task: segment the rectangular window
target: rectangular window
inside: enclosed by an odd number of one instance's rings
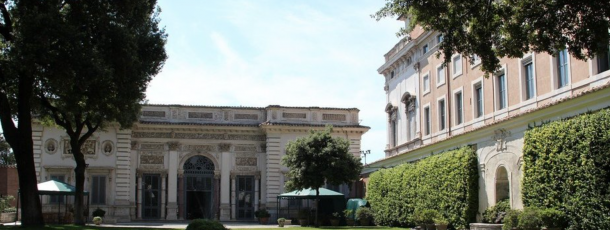
[[[445,100],[443,99],[438,102],[439,116],[439,131],[441,131],[445,129],[445,117],[446,119],[445,110]]]
[[[444,38],[442,34],[438,34],[440,35],[437,35],[436,40],[437,38],[437,44],[440,44],[443,40]]]
[[[483,114],[483,97],[482,84],[480,83],[475,85],[475,90],[474,88],[476,104],[474,105],[476,106],[475,111],[475,117],[478,118],[482,116]]]
[[[428,51],[428,45],[427,44],[423,46],[422,49],[423,54],[426,54]]]
[[[442,65],[438,67],[437,68],[437,87],[445,83],[445,70],[443,66]]]
[[[458,125],[463,123],[463,101],[462,92],[459,92],[455,94],[455,98],[456,114],[456,124],[458,124]]]
[[[430,111],[429,107],[425,107],[427,108],[424,108],[424,112],[425,128],[425,135],[429,135],[430,133],[431,126],[430,121]]]
[[[557,88],[561,88],[567,85],[568,81],[568,61],[569,55],[568,57],[567,49],[562,49],[564,50],[559,51],[557,55],[557,79],[558,85],[557,83]]]
[[[523,68],[525,76],[525,95],[526,100],[528,100],[534,97],[535,93],[534,85],[533,66],[532,62],[531,61],[527,63],[526,63]]]
[[[458,55],[452,58],[453,76],[454,77],[455,77],[462,74],[462,62],[461,55]]]
[[[610,45],[606,50],[597,54],[598,73],[601,73],[606,71],[610,69]]]
[[[430,82],[429,75],[425,75],[423,78],[423,83],[424,93],[430,91]]]
[[[506,108],[507,104],[507,99],[506,82],[506,78],[504,72],[496,77],[498,93],[497,97],[498,103],[497,110],[500,110]]]
[[[473,54],[471,60],[472,58],[472,66],[475,66],[481,63],[481,60],[479,56],[475,54]]]
[[[413,109],[408,112],[409,117],[409,136],[411,140],[415,138],[416,122],[415,123],[416,119],[415,114],[415,109]]]
[[[92,176],[91,179],[92,179],[91,188],[91,204],[94,205],[104,205],[106,200],[106,176]]]
[[[60,195],[51,195],[50,198],[50,203],[53,204],[63,204],[64,202],[64,196]],[[51,175],[50,177],[52,181],[53,180],[66,183],[65,182],[65,176],[63,175]]]

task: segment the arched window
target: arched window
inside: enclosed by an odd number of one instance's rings
[[[496,171],[496,175],[495,179],[496,203],[503,200],[508,199],[510,199],[510,190],[508,174],[506,168],[502,166],[500,166]]]

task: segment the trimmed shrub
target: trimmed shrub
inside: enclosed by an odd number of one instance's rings
[[[518,228],[523,229],[539,229],[542,227],[543,223],[541,218],[539,209],[535,208],[526,208],[519,214],[518,219]]]
[[[524,160],[523,197],[524,205],[529,207],[552,208],[564,212],[568,219],[570,229],[610,229],[610,156],[610,109],[604,109],[597,112],[580,115],[569,119],[551,122],[528,130],[525,134],[523,154]]]
[[[426,209],[426,210],[419,211],[415,211],[413,219],[414,219],[415,224],[420,225],[430,224],[434,224],[434,220],[439,218],[440,214],[435,210]]]
[[[187,227],[186,230],[228,230],[223,224],[218,221],[214,220],[204,219],[195,219],[197,220],[193,220]]]
[[[463,148],[431,156],[414,163],[403,164],[391,169],[383,169],[370,175],[367,191],[367,199],[370,203],[373,211],[375,223],[379,225],[390,226],[415,226],[414,214],[416,210],[440,210],[443,217],[445,217],[454,228],[464,229],[468,227],[469,223],[475,222],[478,206],[478,186],[477,158],[475,152],[468,146]]]
[[[519,217],[521,213],[521,211],[519,210],[514,210],[510,209],[512,210],[507,210],[505,217],[503,220],[503,224],[502,229],[505,230],[512,230],[512,229],[517,227],[519,223]]]
[[[510,210],[510,204],[508,198],[497,203],[493,206],[488,208],[483,214],[483,222],[486,223],[491,223],[498,224],[502,223],[502,221],[508,210]]]
[[[561,229],[567,228],[568,225],[566,217],[564,213],[555,209],[545,209],[540,212],[540,216],[542,220],[543,224],[544,227],[551,228],[563,228]]]

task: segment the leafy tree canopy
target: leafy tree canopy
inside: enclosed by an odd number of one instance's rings
[[[398,32],[399,36],[406,35],[416,25],[420,25],[426,30],[433,30],[442,33],[444,37],[439,49],[444,56],[444,62],[449,63],[452,53],[459,53],[464,56],[469,57],[475,54],[482,58],[482,70],[491,73],[500,67],[498,59],[504,57],[515,58],[520,57],[525,53],[531,51],[553,53],[566,47],[571,54],[579,59],[591,58],[601,51],[608,50],[610,21],[610,2],[597,0],[437,0],[387,0],[386,5],[372,16],[378,20],[385,17],[396,16],[405,16],[410,18],[410,26],[402,29]]]
[[[14,154],[11,150],[9,144],[5,141],[4,137],[0,134],[0,165],[14,165],[16,164],[16,160]]]
[[[324,131],[311,131],[309,135],[291,142],[287,146],[286,154],[282,159],[282,164],[289,168],[288,177],[289,179],[285,186],[288,191],[296,189],[305,189],[310,188],[317,189],[324,186],[326,183],[336,185],[353,182],[358,179],[363,166],[359,159],[349,152],[349,142],[343,138],[331,136],[332,130],[332,126],[327,126]]]

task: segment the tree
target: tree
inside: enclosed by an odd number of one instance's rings
[[[15,59],[12,54],[18,50],[15,44],[17,40],[24,39],[19,32],[22,18],[35,17],[37,8],[42,5],[41,2],[16,0],[10,3],[0,0],[0,121],[6,140],[13,150],[16,162],[19,179],[21,214],[24,217],[21,222],[23,226],[40,226],[44,225],[40,200],[38,195],[37,182],[33,151],[32,128],[32,113],[35,107],[34,98],[35,76],[29,71],[35,67],[25,60]],[[15,68],[20,65],[24,68]]]
[[[443,41],[440,45],[439,49],[444,56],[444,62],[448,63],[453,53],[459,53],[466,57],[470,57],[475,54],[481,58],[483,71],[491,73],[500,67],[498,59],[504,57],[515,58],[522,57],[523,53],[532,51],[552,54],[567,47],[568,51],[575,57],[582,60],[594,57],[598,52],[608,51],[610,20],[610,1],[572,0],[502,0],[498,1],[490,0],[388,0],[385,6],[371,16],[378,20],[390,16],[405,16],[410,18],[410,26],[399,31],[398,35],[405,35],[416,25],[420,25],[426,30],[434,30],[443,34]]]
[[[282,164],[288,167],[289,171],[287,175],[288,181],[285,186],[287,190],[302,189],[312,188],[316,190],[316,206],[318,206],[319,200],[319,188],[326,184],[339,185],[345,183],[352,183],[358,180],[361,171],[363,167],[361,161],[349,152],[349,142],[343,138],[331,136],[332,130],[332,126],[327,126],[324,131],[311,131],[307,137],[300,138],[287,144],[286,154],[282,159]],[[316,226],[319,226],[316,214]]]
[[[10,146],[5,140],[3,136],[0,133],[0,165],[14,165],[16,164],[16,160],[13,152],[11,151]]]
[[[83,196],[86,165],[85,157],[81,149],[93,133],[109,125],[119,124],[121,128],[129,128],[137,118],[141,107],[140,102],[145,99],[145,91],[150,80],[160,71],[167,56],[164,49],[166,34],[164,30],[159,28],[158,10],[156,0],[104,1],[44,0],[35,17],[20,19],[20,32],[24,38],[14,44],[21,49],[13,53],[16,59],[28,60],[36,68],[28,70],[36,77],[34,92],[41,105],[40,119],[51,121],[65,129],[69,138],[70,150],[76,163],[75,172],[75,224],[84,224],[83,214],[84,203]]]

